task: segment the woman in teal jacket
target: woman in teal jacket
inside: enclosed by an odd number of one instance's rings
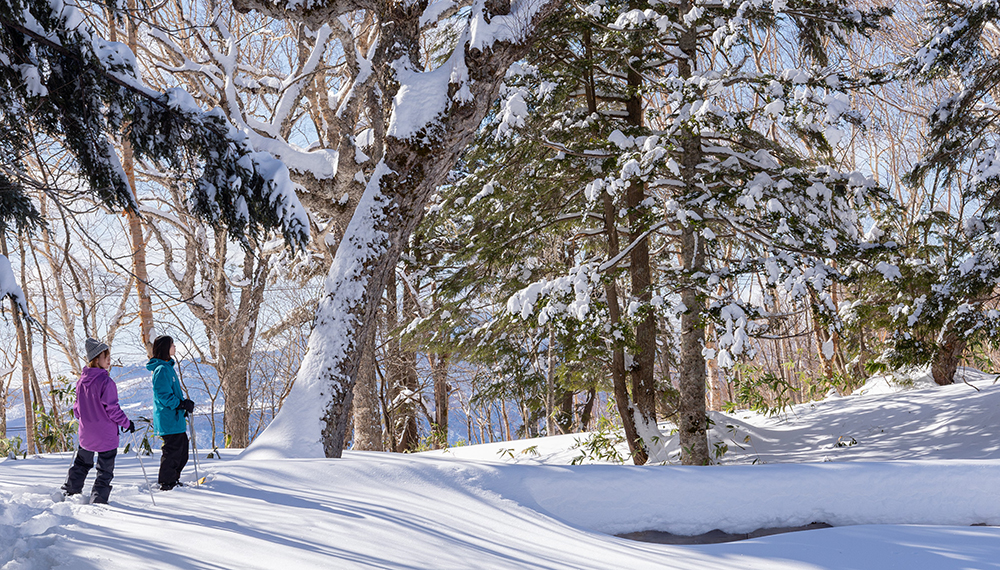
[[[152,381],[154,397],[154,410],[153,421],[155,432],[163,441],[160,466],[158,474],[158,482],[161,490],[169,490],[178,485],[181,472],[189,458],[188,450],[189,442],[186,430],[186,416],[193,413],[194,402],[184,398],[180,383],[174,369],[175,363],[173,357],[176,349],[171,337],[165,335],[156,338],[153,344],[153,356],[145,367],[152,372]]]

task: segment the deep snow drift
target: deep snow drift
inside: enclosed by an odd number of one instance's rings
[[[698,468],[674,466],[565,465],[580,451],[568,449],[580,435],[470,447],[417,455],[347,453],[344,459],[254,460],[227,458],[201,462],[207,484],[156,494],[157,506],[151,505],[135,455],[120,457],[110,506],[52,502],[70,461],[69,453],[0,463],[0,569],[56,568],[555,568],[966,569],[1000,568],[1000,528],[973,525],[1000,525],[1000,386],[985,378],[969,384],[895,392],[889,389],[799,406],[778,418],[716,416],[718,437],[730,433],[725,424],[736,426],[733,443],[722,462],[740,464]],[[835,527],[714,545],[669,546],[627,541],[612,534],[653,529],[688,535],[709,531],[746,532],[763,527],[802,525],[822,521]],[[151,476],[158,457],[143,459]],[[853,437],[855,445],[836,447]]]

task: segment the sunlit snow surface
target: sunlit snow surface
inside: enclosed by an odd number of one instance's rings
[[[717,431],[734,424],[745,450],[731,446],[721,466],[700,468],[673,466],[566,465],[580,451],[568,449],[580,435],[470,447],[418,455],[347,453],[343,460],[240,460],[233,454],[222,460],[203,460],[201,471],[210,477],[205,485],[156,494],[157,506],[151,505],[135,455],[120,456],[110,506],[52,501],[71,459],[68,453],[0,463],[0,569],[268,568],[546,568],[973,569],[1000,568],[1000,528],[969,525],[1000,523],[1000,385],[981,375],[971,383],[939,388],[918,380],[912,391],[869,384],[868,393],[803,405],[775,418],[716,416]],[[689,546],[654,545],[615,538],[614,533],[653,529],[692,535],[717,528],[731,532],[815,522],[832,523],[835,527],[724,544]],[[158,457],[143,460],[152,477]]]

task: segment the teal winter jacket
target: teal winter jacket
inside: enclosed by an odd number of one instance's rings
[[[154,397],[154,408],[153,421],[156,435],[160,436],[183,433],[187,431],[186,421],[183,410],[177,409],[184,398],[180,383],[174,368],[174,360],[165,361],[154,358],[147,363],[146,368],[152,372],[152,382]]]

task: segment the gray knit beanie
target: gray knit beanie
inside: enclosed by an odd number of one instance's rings
[[[87,362],[89,363],[106,350],[110,350],[109,346],[103,342],[92,338],[87,338],[85,344],[86,348]]]

